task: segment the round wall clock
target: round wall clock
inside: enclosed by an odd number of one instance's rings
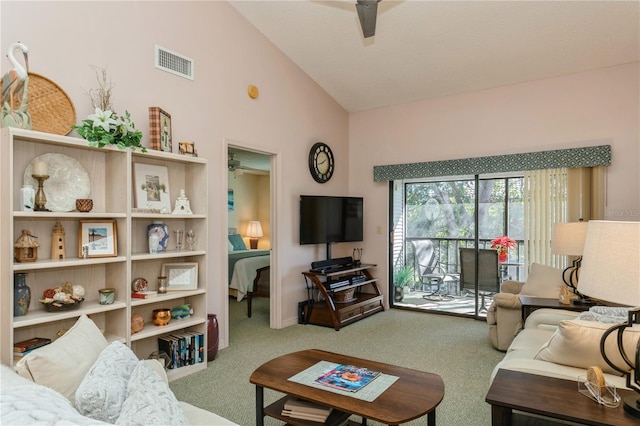
[[[310,172],[315,181],[319,183],[325,183],[332,177],[334,170],[334,156],[329,146],[321,142],[319,142],[314,144],[309,153],[309,166]]]

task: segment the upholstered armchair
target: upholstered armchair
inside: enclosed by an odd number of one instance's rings
[[[502,351],[506,351],[515,337],[522,329],[522,308],[519,296],[524,296],[546,298],[558,298],[564,283],[562,279],[562,270],[539,264],[532,263],[526,283],[514,281],[504,281],[501,286],[500,292],[495,295],[492,304],[487,311],[487,323],[489,327],[489,341],[494,348]]]

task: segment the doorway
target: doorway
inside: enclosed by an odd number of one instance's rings
[[[227,304],[241,304],[246,318],[247,308],[246,293],[252,286],[258,269],[272,265],[274,244],[273,231],[274,181],[273,164],[275,164],[275,154],[256,150],[239,144],[227,142],[227,165],[228,169],[227,182],[227,238],[226,253],[228,260],[228,291],[229,295]],[[268,309],[269,324],[273,326],[275,319],[275,311],[272,307],[273,303],[261,303],[251,309],[255,313],[255,308]],[[270,276],[275,275],[272,267]],[[272,288],[274,279],[270,279]],[[236,311],[239,305],[233,305]]]

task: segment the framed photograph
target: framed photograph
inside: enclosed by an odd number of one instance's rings
[[[195,149],[195,143],[193,142],[179,142],[178,144],[179,148],[179,152],[180,154],[190,156],[197,157],[197,152]]]
[[[79,230],[78,234],[79,238],[79,248],[78,257],[81,258],[113,257],[117,256],[117,229],[115,220],[81,220],[79,223]]]
[[[168,174],[168,170],[166,166],[161,166],[138,163],[133,163],[135,204],[135,208],[153,209],[157,209],[162,213],[171,213],[170,193]]]
[[[167,263],[162,265],[162,276],[167,277],[167,291],[194,290],[198,288],[198,262],[192,263]]]
[[[158,107],[149,107],[149,129],[150,147],[153,149],[159,150],[167,152],[172,152],[172,138],[171,117],[169,113]]]

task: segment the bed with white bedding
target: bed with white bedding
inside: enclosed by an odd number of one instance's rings
[[[229,294],[234,296],[239,302],[243,299],[248,291],[250,291],[253,287],[253,282],[256,276],[258,269],[270,265],[270,257],[269,250],[249,250],[253,252],[259,251],[268,253],[251,257],[243,257],[235,260],[230,280],[229,287],[230,289]]]
[[[247,291],[252,289],[253,283],[257,273],[257,269],[266,266],[270,264],[270,250],[247,249],[244,241],[242,237],[235,228],[228,228],[228,267],[229,295],[235,297],[239,302],[243,299]],[[261,258],[258,260],[252,260],[250,259]]]

